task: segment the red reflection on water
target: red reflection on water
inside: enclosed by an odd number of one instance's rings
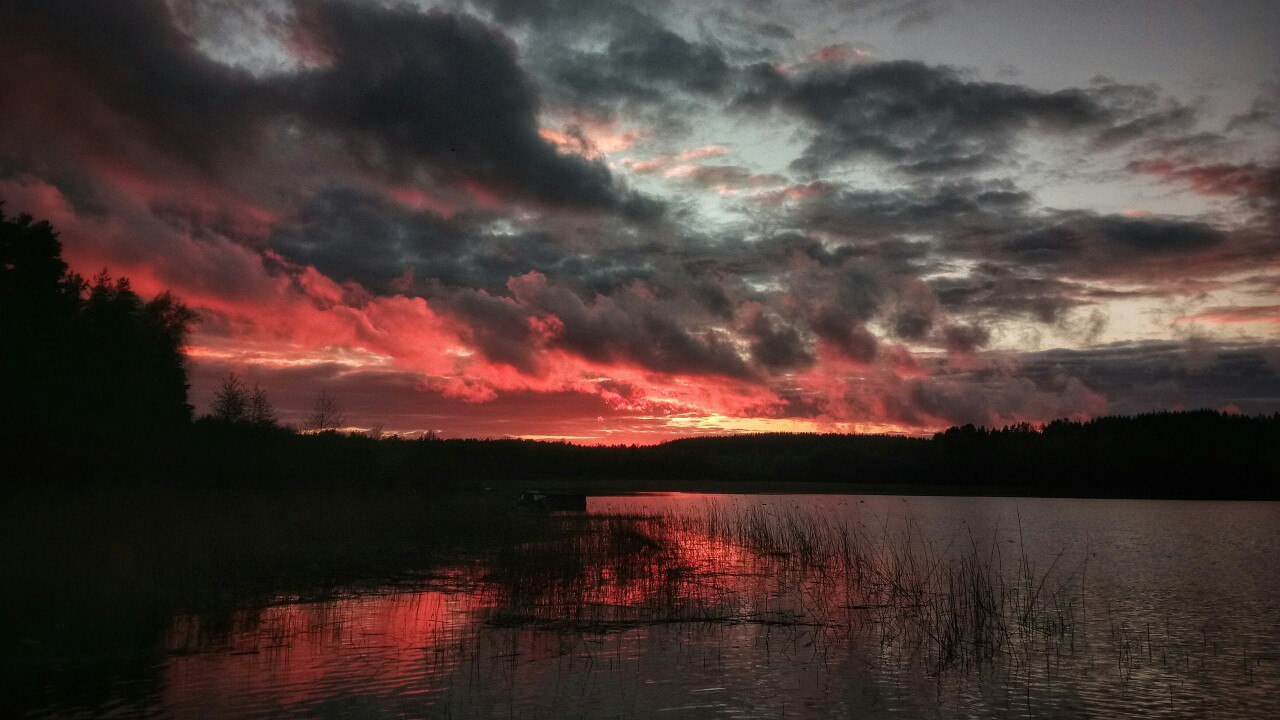
[[[563,566],[522,565],[519,555],[510,569],[498,564],[482,572],[460,573],[451,589],[355,597],[331,602],[284,604],[234,616],[227,626],[214,627],[197,617],[178,617],[170,632],[169,649],[176,653],[163,667],[164,687],[158,710],[169,716],[390,715],[483,715],[500,707],[517,714],[530,703],[562,702],[561,691],[615,693],[614,701],[634,703],[648,679],[642,674],[618,675],[618,667],[658,663],[650,672],[663,672],[667,652],[717,655],[727,646],[747,654],[769,627],[809,615],[829,616],[852,603],[848,579],[837,572],[808,575],[785,558],[751,551],[716,533],[695,513],[652,520],[592,519],[594,531],[570,536],[562,550],[572,558]],[[707,496],[687,493],[679,500],[697,505]],[[686,641],[700,624],[706,637]],[[844,632],[848,629],[813,628],[812,633]]]
[[[338,693],[360,688],[365,692],[430,693],[442,690],[436,681],[452,672],[458,654],[447,650],[464,641],[476,607],[483,603],[483,595],[434,591],[358,597],[331,602],[281,605],[234,617],[229,631],[214,633],[219,637],[201,653],[173,657],[164,668],[165,691],[162,704],[165,715],[192,716],[270,712],[274,709],[303,708],[321,703]],[[191,616],[176,619],[170,638],[170,649],[179,651],[204,645],[201,636],[211,631]]]

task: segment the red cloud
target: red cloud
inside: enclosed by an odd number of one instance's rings
[[[1204,195],[1238,196],[1275,201],[1280,201],[1280,167],[1268,167],[1253,163],[1238,165],[1228,164],[1194,165],[1181,164],[1162,159],[1136,162],[1129,166],[1132,171],[1155,175],[1167,180],[1180,180],[1189,183],[1194,192]]]
[[[827,63],[863,62],[871,59],[871,54],[864,50],[846,45],[832,44],[823,47],[811,54],[808,59],[812,62]]]
[[[1202,322],[1218,324],[1234,324],[1251,323],[1280,324],[1280,305],[1267,305],[1263,306],[1223,306],[1207,308],[1197,313],[1176,318],[1176,322]]]

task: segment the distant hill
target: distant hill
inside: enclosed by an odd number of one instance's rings
[[[1280,415],[1249,417],[1206,410],[1101,418],[1083,422],[1059,420],[1040,428],[1025,424],[1003,428],[955,427],[929,438],[873,435],[805,434],[768,434],[680,439],[653,446],[588,447],[561,442],[514,440],[381,440],[336,434],[300,435],[279,427],[264,434],[203,421],[193,427],[184,472],[215,482],[292,477],[300,483],[339,479],[364,483],[427,483],[443,488],[480,487],[503,480],[535,487],[567,481],[581,487],[624,480],[633,487],[663,491],[676,483],[699,482],[712,491],[718,483],[730,491],[747,483],[768,483],[783,491],[788,483],[830,483],[873,492],[1199,498],[1280,499]]]
[[[709,491],[753,489],[743,485],[767,483],[770,490],[785,491],[788,484],[828,483],[846,490],[898,494],[974,494],[1174,498],[1280,499],[1280,415],[1250,417],[1205,411],[1100,418],[1086,422],[1056,421],[1041,428],[1024,425],[1001,428],[955,427],[929,438],[875,435],[768,434],[680,439],[653,446],[578,446],[563,441],[377,438],[328,432],[307,435],[286,427],[230,424],[204,418],[150,451],[125,457],[90,443],[68,446],[56,457],[45,455],[35,469],[12,477],[17,484],[54,482],[75,485],[105,481],[151,480],[219,486],[230,492],[246,485],[279,485],[299,489],[355,484],[372,488],[413,485],[435,492],[515,483],[534,488],[568,482],[581,489],[623,481],[632,489],[665,490],[692,482]],[[33,467],[10,459],[9,467]]]
[[[642,451],[639,464],[669,478],[730,480],[807,481],[929,486],[936,491],[1001,491],[1019,494],[1063,494],[1103,496],[1280,498],[1280,415],[1252,417],[1200,410],[1098,418],[1084,422],[1058,420],[1039,428],[1025,423],[1001,428],[953,427],[928,439],[882,436],[776,434],[677,440]]]

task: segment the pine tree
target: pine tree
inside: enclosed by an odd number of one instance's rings
[[[223,422],[232,423],[244,422],[250,419],[250,397],[244,384],[235,373],[230,373],[222,379],[220,387],[215,396],[212,413],[213,417]]]
[[[255,383],[248,402],[248,421],[257,426],[274,426],[278,424],[278,416],[267,394]]]

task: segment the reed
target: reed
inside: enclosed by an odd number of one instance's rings
[[[998,538],[968,538],[943,544],[925,538],[914,522],[874,529],[818,513],[756,506],[734,509],[710,503],[696,512],[649,516],[587,516],[559,518],[560,530],[543,539],[502,548],[492,556],[485,580],[498,588],[490,623],[589,632],[611,631],[655,623],[750,623],[795,629],[824,637],[828,645],[856,639],[878,643],[880,652],[921,666],[934,675],[1028,668],[1033,657],[1056,656],[1072,650],[1080,627],[1078,594],[1084,565],[1064,572],[1061,555],[1045,569],[1035,568],[1020,542],[1011,558],[1004,553]]]

